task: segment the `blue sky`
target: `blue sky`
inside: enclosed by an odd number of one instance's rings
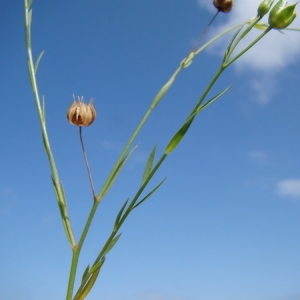
[[[166,176],[166,182],[149,200],[132,214],[122,229],[122,237],[108,256],[99,278],[88,299],[129,300],[300,300],[300,142],[299,99],[300,33],[274,31],[233,66],[226,70],[209,95],[214,95],[233,83],[231,90],[198,117],[180,145],[169,157],[153,179],[152,187]],[[45,96],[47,123],[50,140],[60,175],[65,187],[71,221],[78,240],[91,205],[91,194],[78,139],[78,129],[67,122],[65,115],[73,94],[95,99],[97,118],[92,127],[84,128],[83,133],[96,188],[100,187],[129,137],[150,104],[155,94],[175,70],[215,12],[210,1],[91,0],[81,1],[35,0],[33,4],[33,49],[35,57],[45,50],[38,72],[39,93]],[[0,2],[1,19],[0,23],[2,115],[1,119],[0,232],[1,246],[0,299],[58,300],[64,298],[68,275],[71,252],[64,234],[50,178],[50,171],[43,148],[38,120],[27,71],[27,61],[24,40],[24,16],[22,0]],[[116,214],[124,201],[133,195],[139,185],[147,156],[157,142],[159,156],[169,140],[184,120],[218,67],[230,35],[208,49],[180,74],[174,85],[150,118],[136,141],[139,146],[112,189],[101,204],[83,250],[78,272],[79,278],[85,267],[94,260],[111,229]],[[207,35],[206,40],[224,28],[255,16],[259,1],[238,1],[230,14],[220,14]],[[300,27],[297,19],[292,26]]]

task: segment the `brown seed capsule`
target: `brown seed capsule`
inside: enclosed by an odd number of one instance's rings
[[[233,0],[214,0],[213,3],[214,5],[219,11],[227,13],[227,12],[231,11],[231,10],[233,6]]]
[[[77,102],[73,94],[74,100],[74,101],[69,108],[67,112],[67,118],[70,123],[77,126],[88,126],[92,124],[96,117],[96,111],[92,103],[93,99],[90,100],[88,104],[84,104],[84,98],[79,96]]]

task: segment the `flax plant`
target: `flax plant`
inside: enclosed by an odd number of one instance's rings
[[[280,0],[272,7],[274,0],[264,0],[258,8],[256,16],[224,31],[213,38],[200,47],[199,45],[203,36],[219,13],[220,12],[228,12],[232,9],[233,1],[229,0],[214,0],[213,4],[217,10],[215,15],[199,37],[189,53],[185,56],[167,82],[163,85],[154,98],[145,114],[131,136],[98,193],[96,193],[94,187],[82,136],[82,126],[90,126],[96,117],[96,112],[91,102],[85,105],[83,97],[74,100],[67,113],[67,117],[70,123],[79,127],[79,135],[91,188],[93,196],[93,203],[81,234],[77,243],[74,235],[69,217],[65,193],[58,173],[47,132],[44,104],[44,100],[40,98],[37,81],[37,71],[43,52],[34,61],[32,52],[31,43],[32,0],[25,0],[25,29],[29,76],[39,117],[45,151],[49,161],[52,181],[64,229],[72,251],[72,258],[66,296],[66,300],[80,300],[85,299],[95,283],[108,254],[118,241],[121,235],[120,228],[133,210],[143,203],[164,183],[164,179],[159,182],[143,196],[142,196],[151,181],[153,176],[158,170],[167,157],[172,153],[181,141],[193,122],[196,116],[230,89],[230,85],[211,98],[206,97],[222,73],[269,32],[273,29],[284,29],[292,23],[296,16],[295,9],[295,4],[287,6],[284,1]],[[140,185],[132,199],[127,199],[119,210],[112,227],[112,231],[92,264],[86,267],[83,273],[80,285],[75,292],[74,285],[77,273],[77,267],[81,250],[97,209],[107,193],[112,187],[120,172],[135,150],[134,141],[152,112],[162,100],[175,81],[178,75],[185,69],[190,66],[193,61],[205,49],[221,37],[235,31],[224,53],[218,69],[188,115],[185,121],[171,137],[163,153],[156,160],[156,145],[152,150],[146,163]],[[234,52],[241,41],[247,34],[256,28],[262,30],[261,34],[242,50],[235,55]],[[269,20],[268,24],[259,23],[265,14],[269,14]]]

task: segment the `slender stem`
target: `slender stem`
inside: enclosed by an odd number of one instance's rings
[[[78,244],[76,248],[74,249],[73,249],[71,266],[68,285],[67,292],[66,300],[71,300],[72,298],[76,276],[78,262],[81,250],[91,224],[99,203],[95,202],[94,202],[89,214],[88,218],[82,233]]]
[[[216,18],[218,16],[219,10],[218,10],[211,20],[205,28],[200,35],[192,48],[187,56],[188,57],[191,52],[195,52],[195,51],[199,44],[202,39],[207,31],[208,31],[209,28]]]
[[[125,213],[123,215],[118,223],[114,228],[107,240],[101,251],[96,259],[94,263],[95,264],[101,259],[107,248],[108,247],[122,225],[132,210],[135,204],[153,176],[164,161],[168,155],[167,153],[164,153],[154,167],[147,178],[146,179],[135,195],[133,199],[127,208]]]
[[[28,60],[28,69],[32,88],[35,100],[41,127],[45,151],[48,157],[49,162],[52,175],[52,178],[57,198],[58,203],[61,213],[62,220],[66,233],[67,237],[72,248],[75,247],[76,243],[75,239],[68,214],[66,200],[56,166],[53,154],[52,153],[47,131],[45,117],[44,107],[42,107],[39,95],[37,81],[36,77],[37,67],[34,63],[33,58],[31,46],[31,24],[32,10],[30,9],[30,5],[31,1],[25,0],[25,26],[26,44]]]
[[[179,66],[171,76],[169,79],[158,92],[154,98],[149,108],[136,128],[123,150],[113,167],[101,189],[97,196],[97,201],[100,203],[107,192],[107,187],[110,183],[115,175],[118,167],[131,146],[133,142],[139,133],[141,129],[154,109],[160,102],[166,93],[174,82],[177,76],[182,70],[184,67],[184,62],[186,61],[187,57],[186,56]],[[229,32],[245,24],[250,22],[248,21],[245,22],[241,23],[230,28],[225,30],[209,41],[195,52],[195,56],[199,54],[210,45],[218,39]]]
[[[93,183],[92,177],[88,161],[84,145],[82,134],[82,128],[83,127],[79,126],[79,133],[81,145],[85,161],[86,166],[91,187],[94,200],[94,201],[96,200],[96,196]]]
[[[232,59],[229,61],[224,63],[224,66],[227,67],[237,60],[240,57],[251,48],[262,38],[270,31],[272,30],[272,27],[270,26],[260,35],[252,42],[245,48]]]
[[[195,55],[197,55],[213,43],[221,37],[229,32],[246,24],[250,22],[249,21],[245,21],[232,27],[225,30],[219,34],[217,35],[206,43],[195,52]]]
[[[236,39],[236,40],[230,48],[228,52],[227,57],[230,57],[234,50],[240,42],[252,29],[255,25],[256,24],[263,18],[258,16],[257,16],[250,22],[248,26]]]

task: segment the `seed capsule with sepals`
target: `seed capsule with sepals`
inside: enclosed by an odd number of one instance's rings
[[[297,3],[289,5],[286,4],[288,3],[284,0],[279,0],[276,4],[271,10],[269,16],[269,25],[273,28],[278,29],[282,29],[287,27],[293,22],[297,15],[295,10],[296,8]]]
[[[74,101],[69,108],[67,112],[67,118],[70,123],[77,126],[89,126],[92,124],[96,117],[96,111],[93,105],[93,99],[90,100],[89,103],[85,104],[84,102],[84,98],[79,96],[77,102],[73,94],[74,100]]]

